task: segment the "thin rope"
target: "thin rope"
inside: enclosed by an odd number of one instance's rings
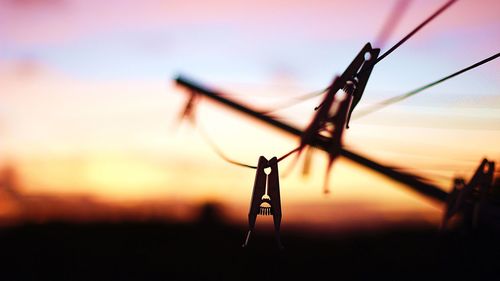
[[[400,0],[395,3],[392,9],[383,26],[379,33],[374,42],[374,46],[378,48],[383,48],[387,40],[393,32],[395,28],[401,20],[403,15],[408,8],[408,7],[412,0]]]
[[[329,89],[329,87],[325,88],[325,89],[308,93],[307,94],[298,96],[291,98],[272,109],[261,111],[262,114],[268,114],[276,112],[293,106],[323,94]]]
[[[457,1],[458,0],[450,0],[433,14],[423,22],[419,25],[387,51],[383,54],[377,58],[373,65],[378,63],[399,47],[414,35],[421,29],[431,21]],[[304,95],[295,97],[285,102],[281,105],[275,108],[264,111],[261,113],[267,114],[275,112],[295,105],[305,101],[321,95],[328,91],[330,87],[325,88],[325,89],[308,93]]]
[[[257,166],[247,164],[237,161],[233,160],[226,156],[226,155],[222,150],[220,147],[214,140],[199,123],[198,121],[196,124],[192,123],[197,129],[202,138],[219,157],[225,161],[231,164],[239,166],[253,169],[257,169]],[[282,156],[277,159],[277,163],[285,159],[300,149],[300,146],[288,152]]]
[[[377,111],[385,107],[395,103],[399,102],[408,98],[414,95],[432,87],[445,81],[461,74],[482,65],[499,57],[500,56],[500,52],[496,54],[480,61],[472,65],[447,76],[418,88],[406,93],[384,100],[362,111],[358,111],[358,112],[354,117],[356,119]]]
[[[226,156],[224,152],[222,150],[215,142],[199,123],[197,123],[195,127],[196,127],[198,131],[202,138],[219,157],[225,161],[232,164],[239,166],[253,169],[257,169],[257,166],[246,164],[241,162],[235,161]]]
[[[294,153],[299,151],[301,147],[300,146],[290,151],[284,155],[277,159],[277,162],[279,162],[285,159]]]
[[[458,0],[450,0],[433,14],[423,22],[414,29],[402,39],[398,42],[392,47],[380,56],[377,59],[374,64],[376,64],[381,61],[399,47],[409,39],[421,29],[440,14],[450,7],[453,4]]]

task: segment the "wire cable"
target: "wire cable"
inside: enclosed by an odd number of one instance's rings
[[[374,46],[378,48],[383,48],[386,42],[390,36],[393,32],[395,28],[401,20],[403,15],[408,8],[412,0],[400,0],[396,2],[391,11],[374,42]]]
[[[415,34],[426,25],[447,9],[458,0],[450,0],[424,21],[384,53],[375,60],[374,65],[375,65],[381,61],[398,48]],[[281,106],[277,106],[276,108],[264,111],[263,113],[267,114],[271,113],[293,106],[302,102],[321,95],[328,91],[329,87],[322,90],[316,91],[300,96],[295,97],[286,102],[284,102]],[[396,6],[395,9],[398,13],[402,11],[399,11],[405,9],[404,5],[402,6]],[[393,17],[390,22],[395,21]]]
[[[380,56],[379,56],[375,62],[375,64],[379,63],[381,61],[385,58],[404,43],[414,35],[422,28],[444,11],[457,1],[458,0],[451,0],[446,3],[432,15],[419,25],[403,38],[392,47]]]
[[[191,123],[195,127],[202,138],[217,155],[223,160],[231,164],[236,165],[242,167],[253,169],[257,169],[257,166],[251,165],[241,162],[233,160],[226,156],[220,147],[201,125],[197,122],[198,123]],[[285,159],[296,152],[301,148],[297,147],[297,148],[293,149],[277,159],[277,163]]]
[[[470,70],[482,65],[495,59],[500,56],[500,52],[469,66],[454,73],[415,89],[411,91],[382,101],[362,111],[357,111],[359,112],[352,117],[356,118],[356,119],[377,111],[385,107],[395,103],[399,102],[408,98],[414,95],[450,79]]]
[[[278,111],[284,109],[288,108],[313,98],[321,95],[325,93],[329,88],[328,86],[327,88],[326,88],[322,90],[310,92],[304,95],[302,95],[290,98],[274,108],[262,111],[260,112],[263,114],[270,114]]]

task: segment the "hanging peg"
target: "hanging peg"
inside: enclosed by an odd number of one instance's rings
[[[346,123],[346,128],[348,129],[352,113],[354,109],[357,105],[361,99],[374,66],[380,52],[380,49],[376,48],[377,49],[372,49],[370,44],[367,43],[362,51],[365,51],[364,56],[365,60],[358,72],[353,78],[352,80],[356,85],[356,89],[352,92],[353,99],[352,103],[350,107]]]
[[[489,197],[493,184],[493,176],[495,168],[495,163],[484,158],[480,165],[477,169],[474,175],[466,185],[464,180],[459,178],[454,180],[454,187],[448,198],[448,201],[444,213],[442,223],[442,231],[446,228],[450,219],[455,215],[460,213],[466,225],[474,229],[478,227],[481,222],[490,223],[487,217],[483,216],[483,210],[493,206]],[[488,215],[485,211],[484,214]]]
[[[354,83],[356,86],[356,91],[352,91],[350,95],[355,96],[353,104],[356,105],[361,98],[375,61],[381,49],[373,49],[370,43],[367,43],[356,56],[351,63],[342,74],[341,76],[336,76],[331,84],[328,88],[327,94],[319,106],[314,109],[317,111],[305,131],[301,139],[301,146],[310,145],[314,140],[325,123],[331,116],[331,111],[334,104],[336,93],[340,90],[348,86],[347,83]],[[352,112],[351,108],[348,113]]]
[[[441,228],[440,226],[441,232],[447,228],[449,220],[457,213],[459,209],[458,206],[461,206],[463,201],[464,191],[463,191],[466,186],[465,179],[458,177],[453,180],[453,187],[451,191],[448,196],[446,205],[443,214],[443,218],[441,222]]]
[[[473,211],[472,224],[473,228],[477,228],[480,222],[481,217],[483,209],[485,208],[488,203],[489,199],[489,193],[493,185],[493,178],[495,167],[495,162],[485,160],[487,161],[483,168],[482,167],[481,175],[474,184],[476,185],[476,192],[478,192],[476,205],[475,203]]]
[[[280,249],[283,248],[280,237],[280,227],[282,215],[281,209],[279,179],[278,162],[276,157],[274,157],[268,161],[265,157],[261,156],[258,163],[248,217],[249,223],[249,229],[243,247],[248,245],[251,234],[255,228],[256,219],[258,215],[265,216],[272,215],[274,224],[276,240]],[[265,168],[270,168],[270,172],[266,174]]]
[[[308,146],[313,144],[317,138],[323,138],[325,137],[320,135],[320,132],[324,126],[326,121],[329,117],[329,112],[333,105],[335,100],[335,96],[337,92],[342,86],[340,77],[336,76],[334,80],[328,90],[323,100],[319,106],[315,108],[316,111],[311,121],[302,134],[300,138],[300,142],[295,160],[291,167],[293,167],[301,155],[303,150]],[[288,170],[286,173],[288,174]]]
[[[370,43],[367,43],[360,51],[346,69],[340,76],[336,76],[331,85],[327,88],[327,92],[323,100],[318,107],[315,108],[316,112],[311,121],[301,136],[300,143],[296,159],[300,157],[301,153],[306,146],[311,145],[319,139],[330,141],[332,143],[332,147],[329,152],[329,163],[327,169],[329,171],[334,161],[340,153],[340,142],[344,129],[348,127],[351,114],[354,108],[360,101],[373,68],[380,52],[380,49],[373,49]],[[341,101],[337,100],[337,92],[342,89],[346,92],[347,100]],[[336,105],[338,105],[336,112],[332,112]],[[324,190],[328,193],[328,187]]]
[[[344,99],[338,102],[338,106],[337,110],[334,115],[329,118],[325,126],[330,136],[328,150],[327,150],[329,159],[327,164],[325,177],[323,191],[326,195],[330,192],[329,187],[329,177],[334,161],[340,156],[342,145],[342,139],[344,130],[346,127],[346,122],[353,99],[353,93],[356,88],[356,84],[348,80],[344,89],[345,93]]]
[[[356,93],[354,93],[355,97],[353,107],[350,111],[351,114],[353,108],[358,104],[362,96],[371,73],[381,50],[377,48],[373,49],[370,43],[366,43],[350,64],[342,74],[341,76],[336,78],[332,84],[328,89],[330,91],[331,89],[335,93],[342,88],[348,81],[352,81],[359,85]],[[328,107],[329,105],[323,101],[317,108],[319,108],[325,105]],[[338,84],[335,84],[336,80],[340,80]]]

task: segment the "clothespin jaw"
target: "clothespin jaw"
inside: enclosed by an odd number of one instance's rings
[[[472,224],[475,229],[479,224],[482,216],[481,212],[487,202],[489,196],[490,190],[493,185],[493,178],[495,167],[495,163],[491,161],[486,161],[486,163],[482,169],[481,175],[476,182],[477,186],[475,191],[478,193],[476,198],[477,202],[474,206]]]
[[[355,106],[359,103],[372,70],[380,52],[380,49],[373,49],[370,43],[367,43],[360,51],[342,74],[341,76],[336,76],[331,85],[327,88],[327,92],[323,100],[319,106],[315,108],[316,112],[313,118],[303,133],[301,137],[299,149],[296,157],[299,158],[304,147],[313,144],[319,137],[324,140],[330,142],[329,155],[329,162],[327,168],[327,176],[332,166],[334,160],[340,155],[341,141],[344,129],[348,127],[351,114]],[[343,101],[337,100],[337,92],[343,88],[346,95]],[[327,183],[328,176],[325,181],[324,193],[328,193]],[[333,112],[335,101],[338,105],[337,110]]]
[[[452,217],[458,213],[462,213],[464,220],[474,228],[478,226],[481,214],[480,212],[481,208],[485,205],[492,187],[494,170],[495,170],[495,163],[486,159],[483,159],[470,181],[465,185],[463,179],[456,179],[453,189],[449,196],[442,223],[442,227],[445,228]]]
[[[304,132],[301,138],[301,148],[297,156],[299,157],[302,149],[307,145],[312,143],[317,138],[325,138],[330,144],[328,149],[329,159],[327,167],[327,177],[325,178],[324,193],[329,193],[328,183],[328,174],[332,166],[334,161],[340,154],[340,149],[342,145],[342,137],[349,111],[353,98],[353,94],[356,88],[356,84],[350,80],[345,83],[341,80],[341,77],[336,77],[325,98],[315,115],[313,120]],[[345,90],[345,95],[342,100],[336,100],[340,98],[336,94],[341,88]],[[337,109],[335,112],[331,112],[334,102],[338,103]]]
[[[329,114],[334,103],[336,94],[339,90],[349,86],[350,82],[355,88],[346,92],[352,97],[352,102],[348,103],[348,114],[344,123],[347,128],[353,109],[359,102],[362,96],[372,70],[380,52],[380,49],[373,49],[370,43],[367,43],[360,51],[342,74],[343,75],[335,77],[320,105],[316,109],[317,111],[309,125],[304,132],[301,142],[301,146],[312,142],[317,133],[321,128],[326,120],[333,117]]]
[[[329,87],[326,95],[322,102],[316,109],[317,111],[309,125],[304,132],[302,138],[302,143],[306,144],[310,144],[324,124],[324,122],[328,119],[330,110],[334,102],[337,91],[341,89],[342,83],[340,77],[336,76],[330,87]]]
[[[279,181],[278,161],[276,157],[274,157],[268,161],[265,157],[261,156],[259,159],[250,206],[248,217],[249,221],[249,229],[243,247],[247,246],[252,232],[255,227],[256,219],[258,215],[272,215],[275,229],[276,239],[280,248],[282,248],[282,246],[279,234],[282,215],[281,209],[281,205]],[[270,168],[269,174],[266,174],[265,168]]]
[[[316,110],[323,108],[323,113],[328,112],[333,104],[334,99],[335,95],[339,90],[343,88],[348,81],[353,81],[358,72],[362,67],[365,61],[365,54],[371,50],[371,46],[368,42],[357,55],[345,70],[340,76],[336,76],[331,84],[327,89],[327,93],[324,99],[318,107],[316,107]],[[322,114],[323,117],[326,114]],[[318,112],[322,112],[321,110]]]
[[[341,76],[341,79],[344,83],[352,79],[360,73],[360,71],[367,60],[366,59],[366,55],[367,53],[371,54],[373,50],[376,50],[381,51],[378,49],[374,49],[372,48],[370,43],[366,43],[350,64],[346,69]]]
[[[458,207],[461,203],[464,192],[466,185],[464,178],[455,178],[454,181],[452,190],[448,196],[443,217],[441,224],[441,230],[445,230],[447,226],[449,221],[458,211]]]
[[[275,233],[276,239],[280,248],[283,248],[280,238],[280,226],[282,217],[281,206],[280,190],[279,179],[279,174],[277,162],[277,158],[273,157],[268,163],[271,170],[267,178],[267,182],[268,192],[267,192],[271,200],[271,213],[273,217],[273,221],[275,229]]]
[[[361,99],[374,66],[377,59],[380,53],[380,49],[376,48],[376,49],[371,48],[371,44],[367,43],[362,51],[364,51],[363,56],[365,60],[361,68],[358,72],[353,79],[356,85],[356,88],[353,93],[353,100],[351,105],[349,111],[346,123],[346,128],[349,128],[349,124],[352,113],[354,109],[357,105]]]
[[[260,207],[263,196],[266,194],[266,182],[267,176],[264,170],[268,165],[268,160],[264,157],[260,155],[257,167],[256,175],[254,183],[251,201],[250,208],[248,216],[249,222],[249,228],[252,232],[255,226],[256,218],[260,211]]]
[[[316,112],[306,128],[303,132],[300,137],[300,143],[294,163],[289,167],[293,167],[300,157],[305,147],[314,143],[314,141],[319,137],[319,132],[324,124],[328,117],[329,111],[335,99],[335,95],[338,90],[342,86],[340,80],[337,75],[328,89],[326,94],[323,100],[319,106],[315,108]],[[290,169],[284,173],[287,174],[292,169]]]
[[[351,94],[355,86],[349,83],[344,89],[346,93],[343,100],[339,101],[338,109],[335,114],[331,118],[329,122],[332,124],[329,132],[328,133],[330,136],[329,141],[329,145],[327,150],[329,158],[326,170],[326,174],[324,182],[323,190],[325,194],[329,194],[329,175],[332,168],[334,162],[340,155],[342,144],[342,139],[348,112],[353,98]]]
[[[345,95],[342,100],[338,100],[338,106],[336,112],[330,116],[326,123],[330,122],[332,126],[331,129],[331,136],[330,136],[332,140],[337,140],[333,143],[338,143],[340,146],[340,141],[343,133],[348,115],[353,99],[353,94],[356,90],[356,86],[354,82],[348,81],[344,88]]]

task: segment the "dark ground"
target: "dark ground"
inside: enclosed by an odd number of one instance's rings
[[[0,280],[213,280],[316,280],[320,279],[333,280],[436,280],[478,280],[483,279],[500,280],[500,247],[493,234],[486,232],[465,236],[457,232],[439,236],[433,228],[410,228],[344,235],[312,235],[305,233],[283,233],[282,238],[286,248],[282,251],[278,250],[272,235],[257,232],[248,249],[241,248],[245,230],[207,220],[192,224],[181,224],[160,222],[81,224],[55,223],[43,224],[28,224],[21,226],[0,229]]]

